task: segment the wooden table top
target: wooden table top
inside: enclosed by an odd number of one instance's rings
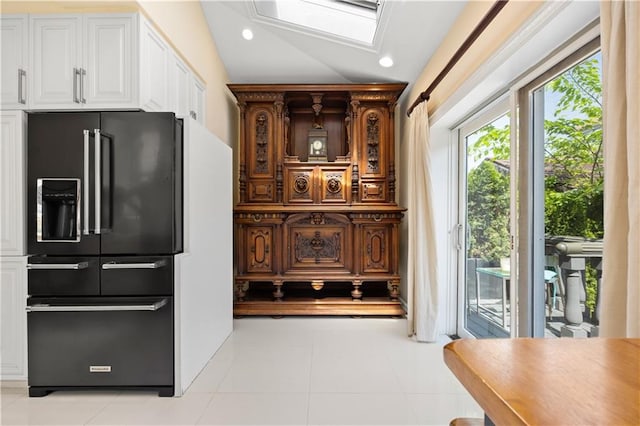
[[[464,339],[451,342],[444,347],[444,359],[447,365],[496,425],[640,425],[640,339],[608,339],[602,338],[580,339],[542,339],[520,338],[516,339]]]

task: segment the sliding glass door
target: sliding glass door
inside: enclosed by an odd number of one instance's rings
[[[491,106],[458,129],[460,174],[459,225],[457,236],[459,257],[458,292],[458,334],[482,338],[518,336],[547,337],[589,337],[598,335],[599,299],[601,280],[603,224],[603,177],[601,63],[598,40],[594,40],[519,90],[512,98]],[[516,118],[510,120],[510,110]]]
[[[510,184],[511,180],[510,149],[510,134],[508,102],[503,101],[460,129],[461,172],[460,176],[461,186],[459,229],[459,274],[461,278],[459,286],[459,325],[459,334],[471,334],[478,337],[509,337],[511,332],[510,285],[511,280],[510,269]]]
[[[603,225],[603,179],[604,173],[602,136],[601,54],[595,50],[599,44],[596,40],[571,56],[519,92],[520,120],[519,145],[520,150],[518,228],[519,239],[518,290],[520,311],[518,335],[541,337],[585,337],[598,335],[598,298],[601,276]]]

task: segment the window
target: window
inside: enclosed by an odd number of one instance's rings
[[[272,0],[270,1],[253,1],[258,15],[318,32],[367,44],[372,46],[377,28],[379,16],[383,1],[363,0]]]

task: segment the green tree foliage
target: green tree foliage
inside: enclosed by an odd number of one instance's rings
[[[490,161],[484,161],[468,175],[468,197],[467,201],[468,225],[470,229],[469,256],[475,258],[481,258],[487,261],[495,263],[501,258],[509,256],[509,177],[500,173]]]
[[[603,180],[602,91],[598,58],[594,56],[575,66],[547,84],[543,90],[554,92],[559,96],[553,118],[545,120],[545,231],[547,235],[567,235],[595,239],[603,238]],[[484,169],[492,163],[484,161],[481,166],[469,173],[469,199],[493,201],[504,208],[498,210],[489,202],[483,205],[469,204],[469,220],[472,230],[476,226],[489,230],[487,238],[471,235],[472,255],[479,257],[493,257],[504,250],[505,243],[495,227],[502,226],[508,230],[508,184],[503,188],[507,197],[506,205],[494,191],[499,186],[497,181],[490,184],[488,176],[496,177]],[[490,124],[479,130],[480,137],[469,148],[469,155],[477,161],[485,159],[508,160],[510,156],[510,127],[497,128]],[[590,267],[586,272],[587,306],[592,312],[595,306],[595,291],[596,285],[595,270]],[[476,173],[485,177],[475,177]]]
[[[570,235],[596,239],[603,238],[603,180],[604,176],[602,126],[602,91],[597,58],[591,58],[577,65],[549,83],[544,89],[561,94],[552,120],[545,120],[545,163],[546,167],[545,190],[545,232],[551,235]]]
[[[544,89],[558,94],[559,98],[552,119],[545,120],[545,232],[549,235],[570,235],[588,238],[603,238],[602,208],[603,204],[602,102],[602,93],[598,58],[592,57],[572,68],[547,84]],[[508,160],[510,156],[510,125],[499,128],[490,123],[479,131],[480,136],[469,148],[469,155],[477,161],[483,159]]]

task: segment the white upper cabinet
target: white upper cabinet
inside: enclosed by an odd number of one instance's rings
[[[204,125],[205,119],[205,97],[206,87],[202,81],[197,78],[194,74],[191,74],[190,83],[190,109],[189,113],[192,118],[200,123]]]
[[[32,90],[29,104],[34,108],[53,108],[66,106],[73,107],[75,102],[79,106],[81,102],[79,69],[81,69],[81,16],[65,17],[49,15],[45,16],[31,16],[31,26],[32,58],[33,72],[29,74],[29,86]]]
[[[148,111],[165,111],[169,110],[169,82],[168,68],[171,51],[169,46],[160,35],[156,32],[148,21],[143,20],[141,24],[140,39],[141,49],[140,56],[141,102],[142,108]]]
[[[118,109],[141,109],[147,111],[170,111],[181,117],[192,116],[202,123],[204,119],[205,85],[192,71],[189,66],[145,17],[137,13],[117,14],[94,14],[2,15],[0,20],[2,33],[1,92],[2,109],[61,110],[89,109],[93,110]]]
[[[1,40],[0,52],[1,70],[0,100],[3,109],[25,109],[27,101],[27,74],[28,30],[28,19],[27,15],[5,15],[0,18]]]
[[[109,108],[129,106],[133,107],[137,106],[137,86],[138,64],[136,59],[138,55],[137,30],[137,19],[133,16],[98,16],[88,15],[85,24],[86,43],[84,45],[84,62],[86,69],[86,76],[83,82],[83,94],[86,103],[94,108]]]
[[[0,227],[0,256],[19,256],[25,254],[25,193],[24,189],[25,175],[25,154],[24,131],[25,121],[21,110],[0,112]]]
[[[133,38],[136,33],[136,22],[135,15],[110,15],[36,15],[30,17],[31,31],[31,48],[33,71],[30,78],[32,90],[30,105],[32,109],[123,108],[136,106],[134,80],[136,48]]]
[[[174,53],[173,53],[170,59],[169,74],[170,83],[169,87],[170,91],[169,96],[169,109],[175,112],[178,117],[185,117],[189,115],[190,107],[190,93],[191,73],[187,65]]]

